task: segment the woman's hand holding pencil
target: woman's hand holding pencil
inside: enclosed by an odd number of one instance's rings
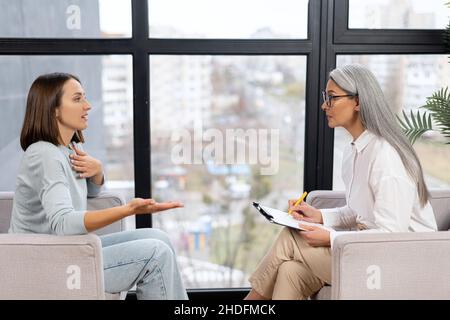
[[[297,200],[289,200],[289,209],[288,213],[292,215],[294,219],[314,223],[318,223],[323,224],[322,214],[319,210],[311,206],[303,201],[306,196],[307,192],[304,192],[302,196]]]
[[[302,195],[293,205],[294,206],[298,206],[305,198],[307,194],[306,190]],[[288,213],[291,214],[292,214],[292,210],[289,210]],[[290,208],[291,207],[291,203],[289,203]]]

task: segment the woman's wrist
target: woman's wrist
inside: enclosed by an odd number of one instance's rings
[[[318,209],[319,219],[319,223],[322,224],[323,224],[323,216],[321,211],[319,210]]]
[[[127,204],[123,205],[123,207],[125,212],[125,216],[127,217],[135,214],[133,208],[129,205],[131,204]]]

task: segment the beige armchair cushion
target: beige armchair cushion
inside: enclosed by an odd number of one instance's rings
[[[98,236],[91,234],[79,236],[65,236],[22,234],[1,234],[0,239],[0,280],[1,286],[0,299],[104,299],[103,267],[102,260],[101,242]]]

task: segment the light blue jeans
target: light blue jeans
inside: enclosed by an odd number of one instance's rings
[[[109,293],[116,293],[129,290],[136,284],[136,288],[137,299],[158,300],[168,299],[171,300],[187,300],[187,294],[182,282],[181,276],[177,264],[175,252],[166,233],[161,230],[150,228],[126,231],[100,236],[102,244],[105,284],[105,291]]]

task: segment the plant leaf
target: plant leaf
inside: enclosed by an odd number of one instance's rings
[[[399,123],[402,129],[412,144],[414,144],[417,139],[421,136],[427,131],[432,130],[432,124],[431,115],[425,112],[422,116],[418,110],[416,115],[411,109],[410,116],[408,117],[405,111],[402,109],[403,119],[398,116],[396,116]]]
[[[429,111],[437,126],[439,130],[442,134],[446,135],[450,133],[450,92],[447,87],[443,88],[432,94],[432,96],[427,98],[426,104],[422,107]]]

